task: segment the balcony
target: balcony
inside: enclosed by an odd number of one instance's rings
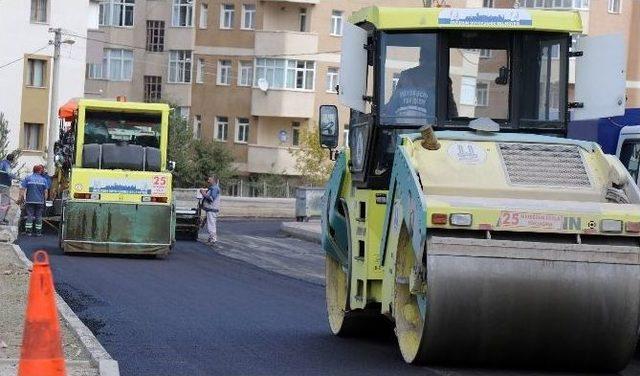
[[[315,92],[286,90],[271,89],[265,92],[255,87],[252,91],[251,115],[255,116],[276,117],[305,118],[311,118],[314,116],[315,96]]]
[[[270,56],[288,54],[295,54],[304,56],[306,54],[316,54],[318,51],[318,35],[314,33],[274,30],[259,30],[255,32],[255,44],[254,48],[256,56]]]
[[[283,173],[286,175],[297,175],[299,174],[295,167],[295,160],[289,151],[289,148],[285,147],[272,146],[248,145],[247,171],[251,173]]]
[[[265,2],[270,3],[284,3],[311,4],[318,4],[319,2],[319,0],[264,0]]]

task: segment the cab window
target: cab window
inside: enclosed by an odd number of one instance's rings
[[[629,140],[624,142],[621,148],[620,159],[623,164],[629,172],[633,179],[633,180],[637,182],[640,164],[640,141],[633,141]]]

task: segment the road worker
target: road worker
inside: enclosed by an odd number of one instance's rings
[[[45,207],[45,201],[50,187],[48,179],[42,175],[45,166],[39,165],[33,166],[33,173],[25,178],[21,184],[21,198],[25,205],[26,214],[25,229],[27,236],[31,236],[35,230],[35,236],[42,236],[42,218]]]

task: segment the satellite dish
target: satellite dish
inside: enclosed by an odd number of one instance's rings
[[[269,88],[269,84],[267,80],[264,78],[260,78],[257,82],[259,89],[266,93],[267,92]]]

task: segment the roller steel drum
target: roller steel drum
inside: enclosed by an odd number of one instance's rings
[[[427,281],[426,304],[421,304],[420,317],[424,319],[417,359],[432,364],[441,363],[534,366],[613,371],[624,368],[632,357],[638,339],[640,294],[639,246],[614,246],[432,237],[427,244]]]

